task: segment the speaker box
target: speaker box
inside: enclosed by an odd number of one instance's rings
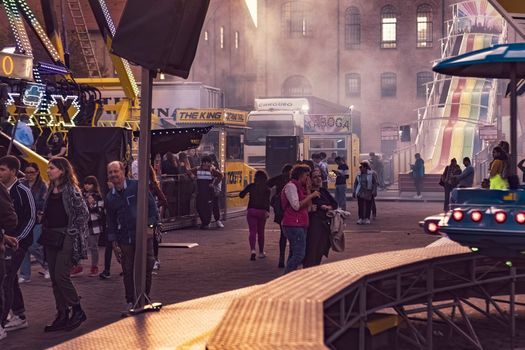
[[[266,136],[266,171],[270,177],[281,174],[281,170],[285,164],[294,164],[298,159],[298,152],[299,136]]]
[[[128,0],[125,7],[112,43],[112,52],[117,55],[148,69],[187,78],[194,59],[201,32],[209,4],[209,0],[157,0],[153,1],[135,0]]]

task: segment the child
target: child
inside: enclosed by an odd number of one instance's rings
[[[104,225],[104,201],[100,193],[98,179],[92,175],[85,178],[82,192],[90,213],[90,219],[88,223],[89,230],[88,243],[88,248],[91,253],[91,266],[90,277],[97,277],[99,272],[98,267],[98,244],[99,236],[103,233]]]

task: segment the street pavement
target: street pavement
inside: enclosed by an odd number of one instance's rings
[[[200,246],[190,249],[160,249],[161,270],[154,277],[152,299],[166,305],[253,285],[267,282],[282,275],[284,270],[277,268],[279,232],[278,226],[272,222],[267,225],[266,246],[267,258],[249,261],[248,228],[244,217],[239,217],[225,222],[225,228],[203,231],[195,229],[184,229],[165,234],[163,242],[196,242]],[[100,280],[86,275],[73,279],[82,298],[82,305],[89,319],[78,329],[71,332],[43,333],[44,326],[54,318],[55,312],[51,283],[37,274],[39,267],[33,266],[32,281],[21,286],[25,298],[29,328],[12,332],[0,343],[0,349],[12,350],[19,349],[43,349],[97,329],[120,319],[125,303],[122,279],[119,275],[120,267],[113,259],[110,280]],[[354,201],[349,203],[352,218],[347,226],[346,235],[347,249],[342,253],[331,252],[325,263],[385,251],[422,247],[432,243],[437,238],[423,234],[417,223],[426,216],[438,213],[442,205],[438,203],[392,202],[378,202],[378,218],[371,225],[361,226],[355,224],[357,205]],[[489,326],[488,337],[493,341],[498,335],[491,335]],[[451,347],[443,345],[438,349],[461,348],[457,346]],[[504,348],[499,341],[494,349]],[[102,264],[103,254],[102,248],[100,254]]]

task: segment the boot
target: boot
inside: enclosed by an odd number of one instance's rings
[[[72,306],[73,311],[71,317],[68,322],[66,328],[66,330],[70,331],[78,327],[79,327],[82,322],[86,321],[87,317],[85,313],[82,309],[80,305],[80,304]]]
[[[55,319],[50,325],[46,325],[44,331],[47,332],[52,332],[56,331],[65,330],[68,324],[69,318],[69,311],[59,311]]]

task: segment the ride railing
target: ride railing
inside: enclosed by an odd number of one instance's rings
[[[161,215],[161,221],[163,224],[174,223],[179,223],[186,222],[186,224],[176,225],[177,228],[190,225],[188,223],[194,224],[198,214],[196,208],[196,181],[185,174],[180,174],[176,175],[162,175],[160,182],[162,191],[166,197],[168,203],[167,207],[162,210]],[[218,201],[221,215],[223,217],[226,211],[224,190],[219,195]]]
[[[416,145],[413,144],[396,150],[392,156],[391,162],[393,167],[394,174],[399,174],[406,173],[410,172],[411,168],[409,165],[414,164],[415,160],[414,156],[417,152],[416,149]]]

